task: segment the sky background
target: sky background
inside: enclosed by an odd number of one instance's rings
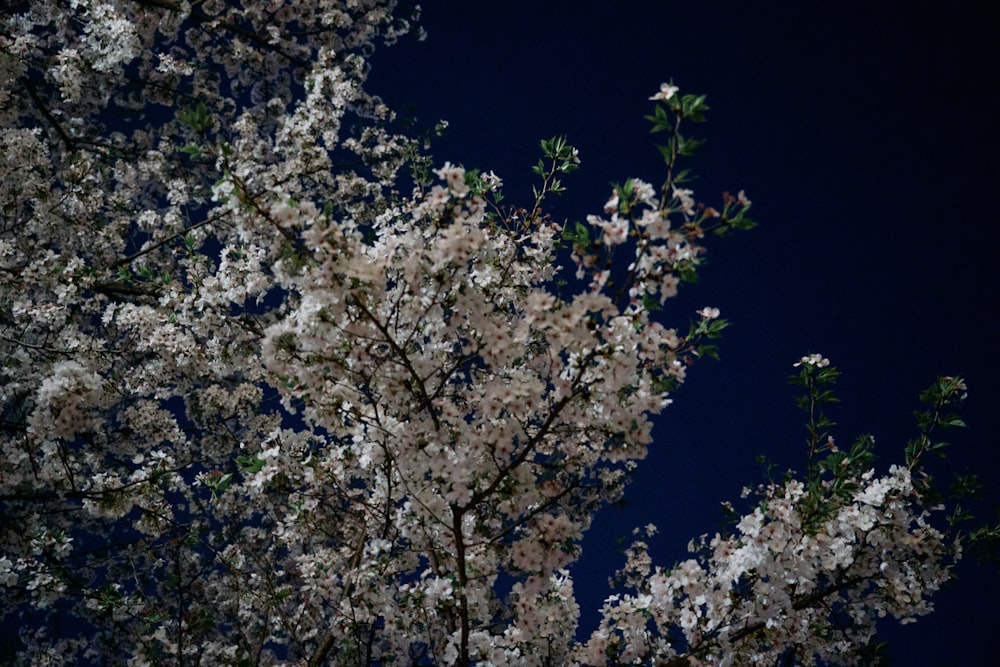
[[[837,391],[843,402],[831,410],[842,445],[864,432],[876,436],[880,468],[902,460],[902,447],[916,432],[917,394],[940,374],[962,374],[970,387],[964,415],[971,429],[952,435],[951,470],[980,473],[988,488],[980,509],[985,518],[1000,505],[1000,454],[993,422],[999,394],[996,215],[1000,53],[983,3],[643,2],[609,3],[508,0],[501,2],[424,2],[425,42],[408,40],[375,56],[370,88],[398,110],[410,104],[425,127],[446,118],[451,126],[433,150],[436,159],[494,171],[505,179],[508,203],[528,204],[539,139],[563,133],[580,150],[582,169],[564,180],[570,191],[550,208],[556,219],[579,220],[602,209],[612,182],[634,177],[662,183],[663,167],[645,116],[660,82],[673,78],[683,92],[707,94],[712,111],[693,133],[709,141],[690,164],[699,175],[694,191],[711,204],[725,191],[747,190],[759,229],[712,242],[702,281],[668,304],[665,320],[683,329],[696,308],[713,304],[733,323],[721,342],[722,361],[699,363],[656,426],[656,442],[628,493],[629,505],[600,512],[575,573],[584,626],[595,626],[608,575],[623,562],[615,539],[652,520],[662,531],[651,543],[653,557],[665,566],[685,557],[688,539],[716,529],[721,500],[738,500],[741,487],[763,479],[756,455],[765,454],[781,469],[805,467],[805,431],[787,378],[801,355],[820,351],[844,372]],[[958,568],[958,581],[936,598],[937,613],[909,626],[883,625],[893,665],[968,665],[995,659],[1000,575],[968,558]]]

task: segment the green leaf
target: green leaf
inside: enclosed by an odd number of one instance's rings
[[[681,115],[696,122],[701,122],[705,121],[704,112],[708,110],[709,106],[705,103],[706,95],[693,95],[689,94],[682,96],[680,105],[681,107]]]
[[[671,130],[673,125],[665,107],[661,105],[657,105],[654,109],[654,114],[651,116],[645,116],[645,119],[650,121],[653,125],[651,132],[652,133]]]
[[[192,158],[198,158],[201,154],[201,147],[197,145],[193,144],[187,144],[179,149],[179,151],[186,154]]]
[[[620,198],[624,201],[631,201],[635,193],[635,185],[632,179],[628,179],[622,186],[616,186],[616,189],[619,193]]]
[[[178,112],[178,120],[183,124],[189,127],[197,133],[203,133],[212,127],[212,117],[203,101],[199,101],[195,107],[189,107]]]
[[[266,462],[258,457],[249,455],[242,456],[237,456],[236,461],[241,469],[250,474],[255,474],[262,470]]]
[[[231,484],[233,477],[232,473],[227,473],[220,477],[218,481],[213,485],[213,491],[220,494],[225,492]]]
[[[665,163],[669,165],[673,157],[671,148],[666,145],[657,145],[656,147],[661,154],[665,162]],[[675,182],[680,182],[679,180],[675,178]]]
[[[581,248],[586,248],[590,246],[589,228],[578,220],[573,227],[565,226],[563,229],[562,238],[566,241]]]
[[[716,339],[720,337],[722,331],[730,325],[730,321],[723,319],[717,319],[713,320],[706,320],[707,323],[705,333],[706,337],[710,339]]]
[[[665,375],[659,375],[652,378],[651,383],[653,392],[658,393],[668,393],[675,390],[677,387],[677,381],[674,377]]]
[[[689,283],[697,283],[699,279],[696,266],[693,264],[686,264],[677,268],[677,274],[682,282]]]
[[[817,382],[823,384],[833,384],[841,374],[839,370],[832,366],[826,366],[818,370],[816,377]]]
[[[673,180],[673,184],[679,184],[687,182],[694,180],[691,169],[684,169],[677,173]]]
[[[754,228],[759,224],[754,221],[742,215],[738,215],[737,217],[729,221],[731,225],[740,230],[749,230]]]
[[[692,156],[705,142],[704,140],[696,139],[685,139],[679,136],[678,137],[678,146],[677,151],[679,155],[688,156]]]
[[[718,347],[714,345],[700,345],[695,350],[696,357],[705,358],[711,358],[715,360],[720,360],[718,349]]]

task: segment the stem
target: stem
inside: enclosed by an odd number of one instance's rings
[[[157,249],[170,242],[187,235],[189,232],[217,221],[229,215],[231,211],[227,210],[199,222],[186,227],[180,231],[161,240],[116,262],[112,267],[126,266],[136,259]],[[124,292],[124,288],[117,288],[117,291]]]
[[[462,531],[462,524],[463,510],[453,503],[451,507],[453,518],[452,530],[454,535],[456,551],[456,560],[459,583],[460,644],[457,666],[462,667],[469,667],[470,663],[469,656],[469,619],[468,600],[466,594],[466,586],[468,581],[465,556],[465,546]]]
[[[809,398],[809,421],[808,428],[810,436],[810,445],[807,463],[807,467],[812,475],[815,466],[814,462],[818,443],[818,438],[815,417],[816,400],[815,378],[810,371],[807,381],[807,390]]]
[[[831,595],[866,580],[861,577],[853,577],[823,589],[802,597],[793,602],[792,609],[798,611],[815,606]],[[693,667],[700,663],[692,662],[700,655],[707,651],[712,646],[704,643],[703,645],[695,648],[684,654],[664,663],[662,667]],[[750,624],[733,633],[729,638],[731,642],[738,642],[765,629],[767,624],[761,620]]]
[[[669,144],[670,152],[670,158],[667,164],[667,176],[661,191],[661,196],[660,207],[661,211],[665,209],[667,202],[672,198],[668,196],[668,189],[672,187],[674,178],[673,171],[678,157],[677,150],[677,138],[681,121],[681,116],[677,114]]]
[[[349,299],[384,336],[385,340],[399,357],[404,367],[409,374],[421,404],[430,416],[436,430],[440,430],[441,426],[430,397],[426,389],[424,382],[413,366],[404,349],[402,349],[383,323],[355,296],[351,295]]]
[[[28,95],[44,117],[56,132],[65,146],[67,150],[74,150],[76,146],[76,142],[70,137],[46,106],[44,102],[41,98],[32,82],[25,76],[21,76],[20,80]]]
[[[175,556],[174,565],[177,589],[177,655],[179,667],[184,667],[184,609],[183,588],[181,562],[181,550],[179,542]]]

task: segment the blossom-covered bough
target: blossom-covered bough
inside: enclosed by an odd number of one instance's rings
[[[564,229],[545,216],[544,203],[580,159],[563,139],[544,141],[534,201],[527,209],[502,205],[499,177],[431,163],[421,140],[395,132],[393,113],[363,89],[369,50],[412,29],[393,1],[176,2],[172,0],[41,0],[5,9],[0,37],[0,448],[0,575],[5,657],[29,664],[371,665],[758,664],[776,661],[851,660],[870,640],[876,616],[908,618],[925,612],[957,553],[930,520],[931,492],[919,473],[934,427],[958,423],[946,410],[963,395],[962,381],[945,377],[926,395],[932,406],[903,464],[875,474],[865,441],[841,453],[812,410],[808,474],[761,486],[758,504],[726,533],[694,542],[692,559],[669,569],[653,567],[640,538],[632,547],[598,629],[581,631],[569,568],[597,507],[621,498],[626,479],[652,442],[650,418],[666,407],[692,361],[716,353],[712,343],[726,323],[707,307],[684,334],[663,324],[660,309],[700,264],[703,238],[750,226],[747,197],[725,195],[717,208],[697,203],[675,166],[698,145],[680,133],[681,122],[702,120],[705,100],[665,83],[654,97],[653,128],[666,134],[662,188],[633,177],[615,188],[601,214]],[[815,355],[800,366],[808,409],[824,401],[833,369]]]

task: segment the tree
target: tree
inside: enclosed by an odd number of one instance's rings
[[[692,558],[671,568],[654,568],[638,535],[596,630],[580,641],[570,567],[597,508],[620,499],[628,477],[652,441],[650,418],[666,407],[694,361],[710,356],[726,321],[706,307],[685,333],[663,323],[662,307],[701,265],[703,239],[752,226],[744,193],[712,206],[697,203],[679,163],[698,147],[680,128],[704,119],[706,100],[665,83],[652,97],[654,130],[665,134],[663,186],[632,177],[615,187],[601,214],[564,227],[545,215],[546,201],[579,164],[578,152],[561,137],[542,142],[535,199],[526,207],[506,206],[498,176],[431,161],[425,138],[405,135],[392,111],[364,90],[368,51],[411,30],[393,1],[247,3],[91,0],[24,4],[7,12],[2,35],[2,227],[0,239],[3,454],[0,473],[4,549],[0,558],[6,626],[22,628],[8,650],[35,664],[134,660],[136,664],[747,664],[758,661],[849,661],[869,647],[875,617],[888,613],[905,620],[931,610],[927,598],[947,578],[957,551],[929,519],[936,500],[920,471],[925,454],[939,448],[934,429],[961,424],[949,409],[965,392],[960,378],[943,378],[923,396],[930,405],[903,464],[876,475],[866,439],[840,452],[820,411],[836,373],[819,354],[803,357],[797,378],[810,419],[808,468],[802,481],[789,476],[758,488],[756,507],[734,515],[729,530],[694,542]]]

